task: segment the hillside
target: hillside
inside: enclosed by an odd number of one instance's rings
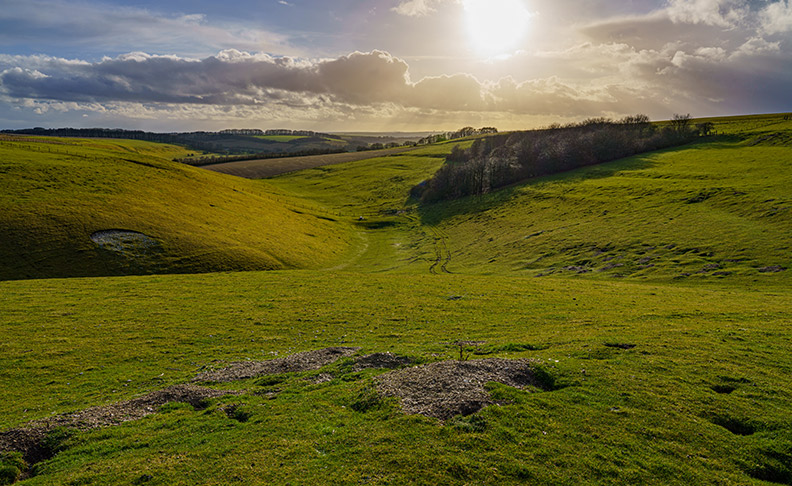
[[[554,274],[599,274],[612,277],[693,279],[739,277],[749,279],[766,279],[784,269],[792,268],[789,236],[792,232],[792,161],[790,147],[756,143],[757,137],[744,141],[701,142],[678,149],[668,150],[550,177],[542,178],[473,200],[419,207],[422,222],[444,232],[454,258],[448,267],[454,271],[517,271],[539,276]],[[785,126],[792,133],[792,121]]]
[[[367,232],[372,250],[354,268],[386,268],[413,271],[443,270],[455,273],[513,273],[541,276],[554,274],[590,278],[629,278],[670,281],[708,279],[734,281],[770,281],[790,279],[792,259],[790,255],[792,163],[788,138],[792,130],[792,122],[779,115],[714,119],[718,135],[684,146],[527,181],[488,194],[428,205],[408,199],[406,188],[428,178],[442,165],[454,142],[420,149],[402,155],[304,171],[269,180],[279,187],[347,213],[386,219],[389,223]]]
[[[279,195],[265,183],[242,180],[174,163],[169,160],[184,153],[180,147],[136,141],[43,138],[14,136],[0,139],[0,216],[4,233],[0,245],[0,279],[266,269],[312,268],[332,263],[347,252],[350,236],[348,227],[325,214],[320,207]]]
[[[472,140],[426,146],[409,152],[306,169],[261,181],[241,179],[167,162],[179,147],[107,141],[0,141],[3,192],[0,215],[27,238],[3,247],[2,262],[41,255],[26,271],[98,269],[103,245],[90,239],[104,229],[134,230],[162,244],[163,273],[253,264],[276,271],[0,281],[0,390],[5,400],[0,422],[0,480],[25,485],[74,484],[226,485],[323,484],[752,485],[792,484],[792,408],[790,207],[792,122],[780,115],[714,119],[716,136],[684,146],[527,181],[487,194],[427,205],[409,197],[410,189],[438,171],[455,145],[471,146]]]

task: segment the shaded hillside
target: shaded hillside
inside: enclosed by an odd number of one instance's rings
[[[131,274],[317,267],[335,261],[347,251],[348,228],[317,208],[295,199],[277,195],[266,184],[233,178],[169,161],[172,157],[183,155],[185,150],[179,147],[135,141],[64,139],[4,136],[0,141],[0,219],[4,231],[0,245],[0,279]]]

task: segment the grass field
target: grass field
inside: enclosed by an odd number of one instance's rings
[[[317,205],[284,196],[265,183],[234,178],[171,162],[171,158],[185,151],[178,147],[133,141],[26,138],[0,138],[0,172],[3,188],[0,198],[0,219],[4,232],[0,247],[0,278],[22,278],[257,269],[300,268],[330,264],[345,255],[352,235],[349,225],[336,221]],[[149,246],[126,248],[122,251],[111,251],[91,240],[93,233],[108,230],[129,230],[149,236]]]
[[[330,165],[339,164],[410,151],[412,147],[387,149],[372,151],[348,152],[332,154],[268,159],[263,159],[207,165],[202,167],[205,169],[236,176],[252,179],[257,179],[276,176],[281,174]]]
[[[496,405],[445,421],[401,412],[397,399],[377,396],[374,383],[386,370],[354,368],[355,358],[346,358],[320,369],[204,385],[236,393],[208,400],[202,408],[173,402],[146,418],[96,430],[48,432],[45,442],[53,456],[28,468],[22,484],[792,484],[792,317],[790,195],[792,148],[784,141],[792,126],[779,115],[716,119],[718,137],[687,146],[519,184],[491,195],[422,207],[407,198],[410,188],[437,171],[452,143],[281,175],[261,183],[192,170],[185,172],[201,184],[239,184],[275,205],[302,205],[337,221],[323,228],[339,238],[336,253],[302,265],[303,270],[0,281],[0,388],[5,398],[0,430],[14,429],[34,420],[126,400],[192,380],[197,374],[241,361],[267,360],[332,346],[360,346],[359,355],[388,351],[424,363],[459,358],[458,341],[473,341],[470,358],[530,358],[553,386],[519,389],[492,382],[485,385]],[[0,472],[26,470],[6,454]],[[42,190],[42,194],[79,194],[71,188]],[[199,202],[205,197],[197,190],[188,194]],[[16,171],[5,183],[25,179]],[[52,185],[64,178],[51,170]]]

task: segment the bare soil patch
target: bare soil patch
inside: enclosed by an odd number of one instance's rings
[[[156,240],[142,233],[129,230],[110,229],[101,231],[94,232],[91,236],[91,240],[98,245],[102,249],[123,254],[139,252],[146,253],[146,251],[156,249],[160,246]]]
[[[32,464],[51,457],[53,453],[44,443],[50,432],[57,428],[67,428],[87,430],[117,425],[124,422],[140,419],[157,412],[161,406],[171,402],[187,403],[198,409],[205,408],[205,400],[237,393],[228,391],[210,389],[193,385],[177,385],[150,393],[141,397],[109,405],[89,408],[84,410],[34,421],[21,428],[13,429],[0,433],[0,451],[20,451],[28,463]]]
[[[545,388],[545,383],[537,377],[533,367],[537,362],[533,360],[523,359],[514,360],[496,358],[491,359],[464,361],[445,361],[389,372],[375,378],[375,385],[378,393],[382,396],[400,398],[402,409],[406,414],[419,414],[445,420],[457,415],[468,415],[494,403],[483,385],[489,382],[496,382],[518,388],[532,387]]]
[[[408,365],[413,364],[413,360],[408,357],[395,355],[386,351],[385,353],[376,353],[359,357],[355,360],[355,364],[353,368],[356,371],[373,368],[388,369],[396,369]]]
[[[353,347],[332,347],[318,350],[299,353],[285,357],[266,361],[254,361],[233,363],[228,367],[222,369],[201,373],[192,380],[198,382],[230,382],[265,375],[299,372],[317,370],[342,358],[355,354],[361,348]]]
[[[785,268],[779,265],[771,265],[773,266],[768,266],[760,268],[758,271],[761,273],[777,273],[786,270]]]

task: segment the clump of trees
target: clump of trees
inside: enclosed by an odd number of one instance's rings
[[[480,135],[494,134],[498,133],[497,128],[491,127],[483,127],[479,129],[468,126],[454,132],[446,132],[427,136],[418,140],[417,144],[422,145],[443,142],[463,138]]]
[[[432,202],[482,194],[527,179],[618,159],[641,153],[688,143],[697,136],[710,134],[712,125],[691,127],[691,115],[675,115],[671,122],[661,128],[651,122],[646,115],[639,114],[614,121],[606,118],[592,118],[579,123],[552,126],[546,129],[500,134],[477,139],[467,150],[455,146],[446,160],[446,164],[430,179],[413,188],[411,194],[424,202]]]

